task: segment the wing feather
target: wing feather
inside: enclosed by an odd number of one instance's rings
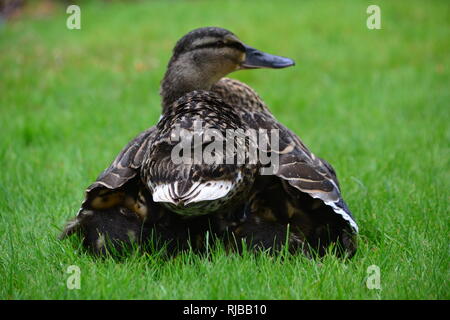
[[[358,227],[350,211],[342,198],[339,183],[335,171],[329,163],[311,153],[297,135],[276,120],[263,101],[254,90],[245,84],[233,79],[223,78],[212,89],[237,110],[240,110],[240,116],[250,128],[257,130],[263,129],[267,130],[278,129],[278,148],[272,148],[275,144],[270,141],[270,151],[279,155],[278,170],[274,174],[300,192],[308,194],[312,197],[321,200],[348,223],[354,232],[358,232]],[[259,146],[259,150],[264,152],[265,148]]]
[[[358,233],[358,226],[349,209],[345,203],[341,195],[339,184],[335,171],[329,163],[311,153],[295,134],[281,124],[277,124],[281,136],[279,148],[281,150],[293,142],[295,146],[291,152],[284,154],[279,154],[279,167],[275,175],[288,182],[293,187],[300,191],[308,194],[313,198],[322,200],[326,205],[331,207],[335,213],[341,216],[351,227],[354,232]]]
[[[156,127],[151,127],[137,136],[124,147],[109,167],[100,174],[95,182],[90,185],[86,190],[85,198],[75,218],[67,223],[63,231],[60,236],[61,239],[70,235],[80,229],[85,219],[97,210],[105,210],[114,207],[127,206],[139,216],[146,216],[148,209],[145,204],[140,202],[145,200],[148,196],[148,191],[144,188],[139,187],[139,182],[128,183],[128,187],[124,191],[124,185],[134,179],[138,175],[145,151],[149,144],[153,140]],[[137,199],[140,197],[145,199]]]

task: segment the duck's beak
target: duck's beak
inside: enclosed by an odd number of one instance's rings
[[[265,68],[283,68],[296,65],[292,59],[280,56],[278,56],[266,53],[246,45],[244,45],[245,49],[245,59],[241,66],[242,69]]]

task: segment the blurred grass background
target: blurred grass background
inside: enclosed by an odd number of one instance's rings
[[[81,8],[81,30],[67,30],[66,1],[22,1],[24,5],[2,16],[0,27],[0,282],[0,299],[142,299],[449,299],[449,100],[450,4],[446,1],[283,1],[75,1]],[[264,51],[293,58],[298,65],[284,70],[257,70],[238,72],[230,76],[248,83],[262,96],[278,119],[296,132],[314,153],[332,163],[338,173],[344,196],[360,226],[360,248],[353,260],[343,262],[331,256],[319,261],[296,257],[282,260],[264,255],[227,255],[218,249],[207,258],[186,254],[169,261],[162,260],[158,255],[134,255],[120,263],[110,259],[98,261],[80,251],[78,240],[58,242],[56,236],[66,220],[77,212],[85,189],[112,160],[124,145],[139,132],[156,123],[160,113],[159,85],[175,42],[191,29],[209,25],[224,27],[232,31],[246,43]],[[81,290],[67,290],[65,269],[70,265],[79,265],[82,272]],[[366,9],[372,3],[381,7],[382,30],[368,30]],[[372,264],[380,266],[382,290],[370,290],[366,287],[367,269]]]

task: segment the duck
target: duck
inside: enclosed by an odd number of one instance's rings
[[[75,233],[82,235],[84,246],[95,253],[104,254],[106,243],[119,243],[122,248],[134,241],[140,244],[148,242],[149,234],[157,234],[159,238],[172,244],[174,248],[194,246],[200,250],[204,245],[205,234],[209,232],[227,240],[229,248],[238,243],[246,243],[256,250],[278,248],[287,240],[295,252],[299,250],[308,255],[313,249],[324,255],[330,245],[337,244],[345,255],[352,256],[355,252],[358,227],[352,214],[342,198],[336,173],[329,163],[313,154],[294,133],[279,122],[256,92],[246,84],[225,76],[238,70],[266,68],[279,69],[294,66],[295,62],[290,58],[269,54],[244,44],[237,36],[228,30],[216,27],[202,27],[189,32],[176,43],[160,88],[162,114],[158,123],[140,134],[125,146],[110,166],[101,173],[95,182],[87,188],[84,200],[76,217],[68,222],[60,236],[61,240]],[[198,147],[206,148],[212,145],[225,148],[214,149],[213,159],[235,159],[230,164],[220,160],[212,163],[197,162],[192,157]],[[247,157],[251,149],[276,156],[272,162],[253,161]],[[232,140],[238,148],[229,152],[225,144],[231,140],[226,138],[226,131],[239,132]],[[265,130],[266,136],[258,138],[241,134],[250,130],[258,131]],[[113,220],[119,220],[116,216],[126,215],[128,219],[120,219],[120,229],[109,230]],[[276,137],[268,137],[267,132],[276,132]],[[263,139],[265,143],[262,148],[259,144]],[[187,147],[180,141],[188,141]],[[98,217],[92,224],[93,216]]]
[[[157,125],[158,137],[153,143],[146,156],[141,171],[141,178],[148,186],[154,201],[181,215],[202,215],[231,210],[247,196],[251,188],[258,169],[258,162],[248,163],[245,158],[255,142],[244,134],[249,128],[235,106],[225,101],[210,88],[222,78],[233,71],[251,68],[285,68],[293,65],[294,61],[288,58],[272,55],[247,46],[232,33],[225,29],[212,27],[193,30],[179,40],[174,49],[161,85],[163,113]],[[182,145],[181,139],[191,145],[182,152],[192,155],[174,162],[173,149]],[[209,145],[214,153],[213,159],[201,159]],[[236,139],[227,137],[230,132],[237,135]],[[230,144],[236,145],[236,150],[231,150]]]

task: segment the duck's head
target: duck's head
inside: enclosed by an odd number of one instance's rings
[[[231,32],[225,29],[214,27],[206,27],[193,30],[181,38],[175,46],[172,57],[169,62],[167,71],[161,85],[161,93],[163,100],[163,106],[167,106],[186,93],[195,90],[208,90],[221,78],[234,71],[244,69],[267,68],[283,68],[295,65],[293,60],[285,57],[277,56],[260,51],[245,44],[241,41]]]

